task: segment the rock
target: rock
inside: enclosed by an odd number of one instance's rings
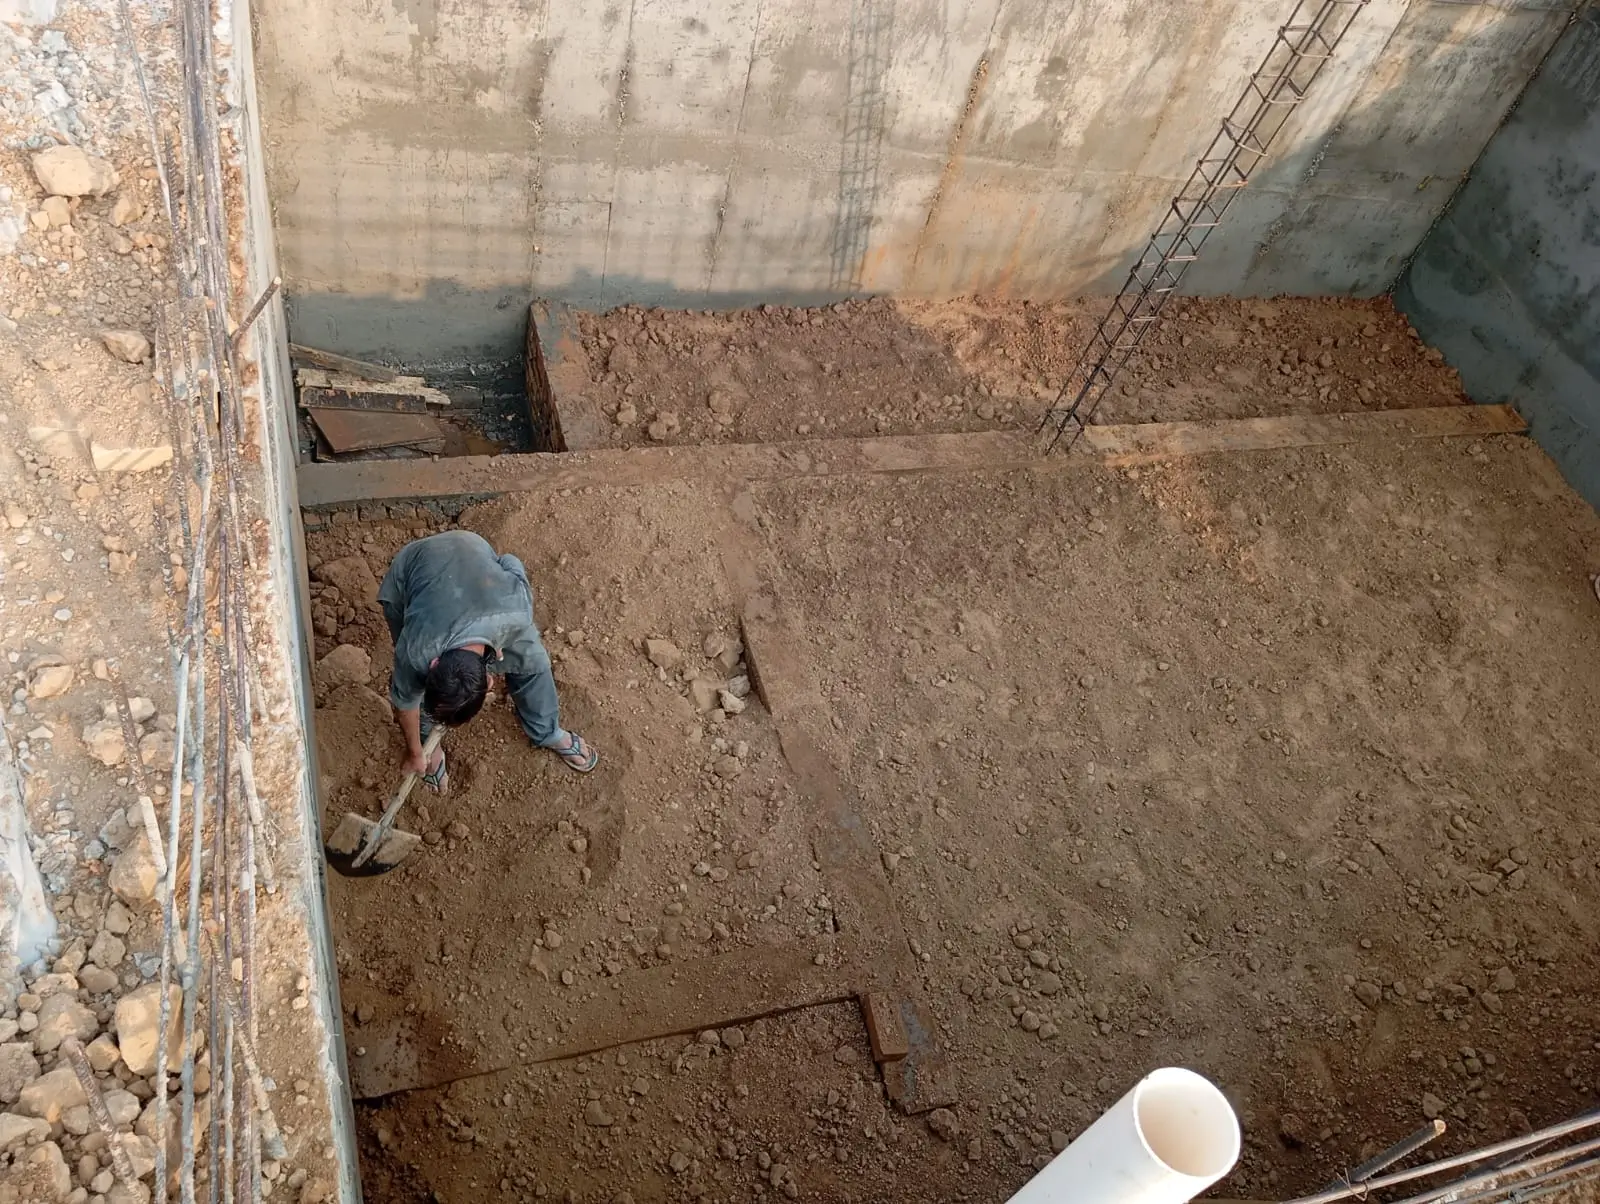
[[[103,196],[117,186],[119,176],[108,160],[89,155],[80,148],[73,146],[54,146],[32,156],[32,165],[35,175],[44,191],[53,196],[68,197]]]
[[[725,687],[728,693],[737,698],[743,699],[748,697],[751,691],[751,683],[748,675],[740,675],[729,679]]]
[[[838,1064],[847,1066],[855,1064],[859,1058],[858,1050],[853,1046],[846,1043],[837,1047],[833,1053],[833,1060]]]
[[[115,990],[119,982],[116,973],[101,966],[90,965],[81,970],[80,977],[84,990],[91,995],[101,995]]]
[[[746,710],[747,704],[745,699],[734,695],[725,689],[718,692],[718,702],[726,714],[731,716],[741,714]]]
[[[350,644],[340,644],[316,663],[316,683],[322,690],[329,690],[346,685],[364,685],[370,680],[372,672],[372,662],[370,654],[363,648]]]
[[[33,1116],[52,1124],[56,1123],[67,1110],[86,1104],[86,1097],[73,1071],[64,1065],[36,1079],[23,1088],[16,1105],[16,1111],[25,1116]]]
[[[672,672],[682,665],[684,657],[682,650],[672,641],[662,638],[650,638],[645,641],[645,652],[651,663],[666,672]]]
[[[743,1030],[737,1027],[730,1027],[720,1031],[721,1042],[724,1047],[732,1050],[736,1050],[743,1047],[746,1042],[746,1036]]]
[[[151,1189],[141,1182],[129,1185],[118,1181],[112,1185],[105,1197],[106,1204],[150,1204],[152,1196]],[[307,1198],[302,1195],[302,1201]]]
[[[1511,993],[1517,989],[1517,981],[1514,973],[1510,968],[1504,966],[1496,971],[1493,981],[1493,989],[1500,994]]]
[[[1444,1111],[1446,1107],[1445,1102],[1431,1092],[1425,1092],[1421,1099],[1421,1106],[1425,1119],[1432,1120],[1438,1118]]]
[[[30,1044],[18,1042],[0,1043],[0,1103],[8,1105],[16,1103],[23,1088],[39,1077],[41,1067]]]
[[[717,758],[713,765],[713,772],[719,777],[725,780],[732,780],[741,775],[744,769],[743,763],[733,756],[725,755]]]
[[[100,472],[144,472],[172,463],[173,451],[171,443],[125,446],[110,446],[91,439],[90,448],[93,467]],[[124,571],[132,563],[133,555],[115,550],[110,555],[112,572]]]
[[[103,929],[96,938],[87,955],[89,962],[106,969],[114,969],[121,964],[126,955],[126,947],[123,941],[107,929]]]
[[[98,1073],[108,1073],[113,1069],[120,1058],[120,1051],[110,1034],[101,1034],[86,1046],[85,1055],[91,1066]]]
[[[1062,988],[1062,982],[1059,976],[1049,971],[1041,971],[1033,977],[1034,987],[1041,995],[1052,996],[1058,993]]]
[[[737,402],[733,395],[724,389],[712,389],[709,393],[707,399],[707,408],[719,419],[731,419],[737,411]]]
[[[25,1144],[34,1144],[48,1137],[51,1129],[50,1124],[41,1119],[22,1116],[12,1113],[2,1113],[0,1117],[0,1151],[8,1152]]]
[[[1471,875],[1468,881],[1471,889],[1480,895],[1486,896],[1492,893],[1499,885],[1501,880],[1498,874],[1484,872]]]
[[[59,1146],[54,1141],[44,1141],[23,1160],[19,1160],[22,1181],[28,1185],[25,1198],[37,1204],[66,1200],[72,1191],[72,1176]],[[15,1166],[11,1179],[14,1184],[19,1177]]]
[[[55,665],[42,668],[33,674],[28,687],[30,695],[39,699],[54,698],[66,693],[73,683],[75,674],[73,668],[67,665]]]
[[[646,427],[646,432],[650,440],[659,442],[664,441],[677,435],[681,428],[680,421],[676,413],[669,411],[660,411]]]
[[[160,879],[146,833],[141,827],[134,832],[125,848],[116,856],[107,880],[110,888],[123,903],[136,907],[153,899]]]
[[[962,1134],[962,1128],[954,1112],[947,1108],[937,1108],[928,1114],[927,1121],[929,1129],[942,1141],[948,1143],[956,1141]]]
[[[349,556],[322,563],[311,573],[315,580],[335,587],[343,597],[353,605],[371,605],[377,602],[379,584],[365,558],[358,556]]]
[[[103,720],[85,727],[81,733],[83,742],[92,757],[109,767],[114,767],[126,760],[126,746],[122,729],[118,721]]]
[[[115,1010],[117,1041],[123,1060],[135,1075],[147,1076],[155,1072],[157,1061],[157,1036],[160,1000],[160,983],[150,983],[136,989],[117,1003]],[[183,991],[175,984],[169,984],[168,995],[170,1005],[167,1048],[169,1066],[177,1066],[181,1056],[182,1044],[181,1003]]]
[[[592,1100],[587,1105],[584,1112],[584,1119],[587,1124],[594,1127],[611,1127],[615,1122],[612,1116],[599,1100]]]
[[[697,711],[703,714],[709,712],[718,706],[719,696],[719,688],[715,682],[702,678],[696,678],[689,683],[690,698]]]
[[[132,696],[128,700],[130,715],[136,724],[146,723],[156,715],[157,709],[152,699],[140,696]],[[113,707],[113,716],[116,711]]]
[[[1364,980],[1356,983],[1353,989],[1354,993],[1360,1002],[1369,1009],[1376,1009],[1380,1004],[1382,997],[1381,989],[1375,984]]]
[[[110,220],[112,226],[120,228],[138,220],[141,215],[141,206],[136,197],[129,191],[122,191],[118,196],[111,209]]]
[[[141,1179],[151,1174],[155,1168],[156,1158],[156,1145],[154,1140],[145,1133],[119,1133],[115,1139],[127,1155],[136,1176]],[[145,1108],[145,1114],[153,1115],[154,1107],[153,1103]],[[175,1142],[168,1147],[176,1152]],[[154,1131],[153,1120],[149,1130]],[[174,1136],[177,1128],[174,1124]]]
[[[49,1053],[59,1048],[62,1042],[71,1038],[83,1043],[91,1040],[99,1033],[99,1024],[94,1012],[68,994],[57,994],[44,1001],[38,1013],[39,1023],[34,1035],[35,1048],[41,1053]]]
[[[138,745],[139,758],[142,764],[159,768],[171,765],[175,749],[175,739],[171,733],[164,731],[153,731],[140,738]]]
[[[1489,1012],[1496,1015],[1500,1014],[1504,1008],[1498,995],[1491,991],[1484,991],[1479,997],[1481,1005]]]
[[[142,1107],[138,1098],[126,1090],[114,1089],[104,1092],[104,1102],[113,1121],[119,1128],[131,1127],[139,1117]]]
[[[132,915],[124,904],[119,899],[114,899],[108,904],[102,924],[103,930],[117,936],[122,936],[128,933],[132,924]]]
[[[102,342],[110,353],[118,359],[131,364],[142,363],[151,358],[152,348],[149,339],[140,332],[125,330],[112,330],[102,333]]]
[[[615,416],[615,422],[620,427],[630,426],[637,421],[638,415],[636,407],[630,403],[625,403],[619,406]]]

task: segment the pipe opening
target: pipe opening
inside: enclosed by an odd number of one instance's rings
[[[1134,1104],[1135,1122],[1147,1150],[1171,1171],[1194,1178],[1214,1180],[1229,1172],[1240,1154],[1241,1135],[1236,1115],[1222,1092],[1201,1076],[1181,1068],[1165,1068],[1152,1073],[1139,1086]]]

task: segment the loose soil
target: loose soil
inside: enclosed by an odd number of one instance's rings
[[[686,677],[714,675],[701,641],[734,636],[741,600],[755,588],[774,593],[833,721],[829,747],[880,859],[949,1060],[956,1103],[942,1133],[887,1106],[852,1004],[803,1009],[704,1038],[691,1033],[396,1096],[357,1109],[369,1199],[744,1200],[1000,1200],[1151,1067],[1187,1064],[1222,1084],[1242,1116],[1247,1146],[1225,1195],[1274,1200],[1311,1190],[1439,1112],[1452,1124],[1439,1149],[1466,1149],[1595,1105],[1600,829],[1591,809],[1600,708],[1593,567],[1600,554],[1600,524],[1529,440],[1505,438],[1240,454],[1113,472],[1082,456],[1030,472],[812,479],[729,489],[686,483],[515,496],[466,512],[460,522],[525,561],[569,716],[601,749],[601,770],[581,780],[526,744],[503,705],[450,738],[453,793],[409,813],[429,842],[394,875],[331,885],[350,1037],[399,1011],[432,1018],[463,1046],[533,1054],[627,971],[828,930],[845,881],[829,881],[806,844],[811,822],[759,701],[737,717],[697,714]],[[382,697],[389,644],[380,616],[313,582],[319,656],[350,642],[373,654],[372,681],[328,690],[318,724],[331,813],[380,807],[400,758]],[[307,536],[313,565],[360,555],[376,574],[423,522],[341,523]],[[1294,339],[1315,348],[1382,317],[1370,307],[1327,304],[1325,328],[1304,305]],[[1441,403],[1415,385],[1429,358],[1413,346],[1401,374],[1381,373],[1372,404]],[[810,318],[760,350],[772,365],[813,345]],[[677,642],[686,668],[658,673],[640,645],[653,636]],[[827,435],[865,433],[843,395],[828,393]],[[922,329],[954,328],[985,307],[924,307]],[[789,421],[735,432],[794,437]],[[765,323],[772,314],[670,322]],[[738,773],[715,770],[744,741]]]
[[[927,303],[874,300],[845,302],[820,310],[779,307],[719,314],[625,308],[579,318],[587,391],[566,404],[602,412],[608,445],[773,441],[805,437],[932,433],[1033,426],[1071,373],[1107,306],[1103,298],[1048,304],[979,301]],[[1172,320],[1146,340],[1097,411],[1100,422],[1170,421],[1446,405],[1463,401],[1458,375],[1424,344],[1387,299],[1369,301],[1313,299],[1183,299],[1172,306]]]

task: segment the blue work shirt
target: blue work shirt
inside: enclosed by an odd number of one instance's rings
[[[395,641],[390,700],[398,710],[419,710],[423,700],[426,674],[432,662],[446,651],[481,642],[491,653],[487,671],[496,675],[529,676],[549,671],[550,661],[533,618],[531,591],[523,564],[512,554],[498,555],[483,537],[467,531],[450,531],[412,542],[398,552],[380,586],[379,599]]]

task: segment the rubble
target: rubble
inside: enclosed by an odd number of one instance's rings
[[[135,1075],[149,1075],[155,1071],[157,1063],[159,1009],[161,990],[159,983],[147,983],[124,996],[116,1005],[114,1021],[117,1041],[123,1060]],[[168,1027],[167,1053],[169,1065],[176,1066],[181,1056],[183,1025],[175,1020]],[[182,991],[176,984],[168,984],[168,995],[171,1017],[181,1017]]]
[[[118,174],[108,161],[88,154],[77,146],[55,146],[33,155],[31,161],[34,173],[41,187],[51,196],[72,198],[105,195],[118,185]]]

